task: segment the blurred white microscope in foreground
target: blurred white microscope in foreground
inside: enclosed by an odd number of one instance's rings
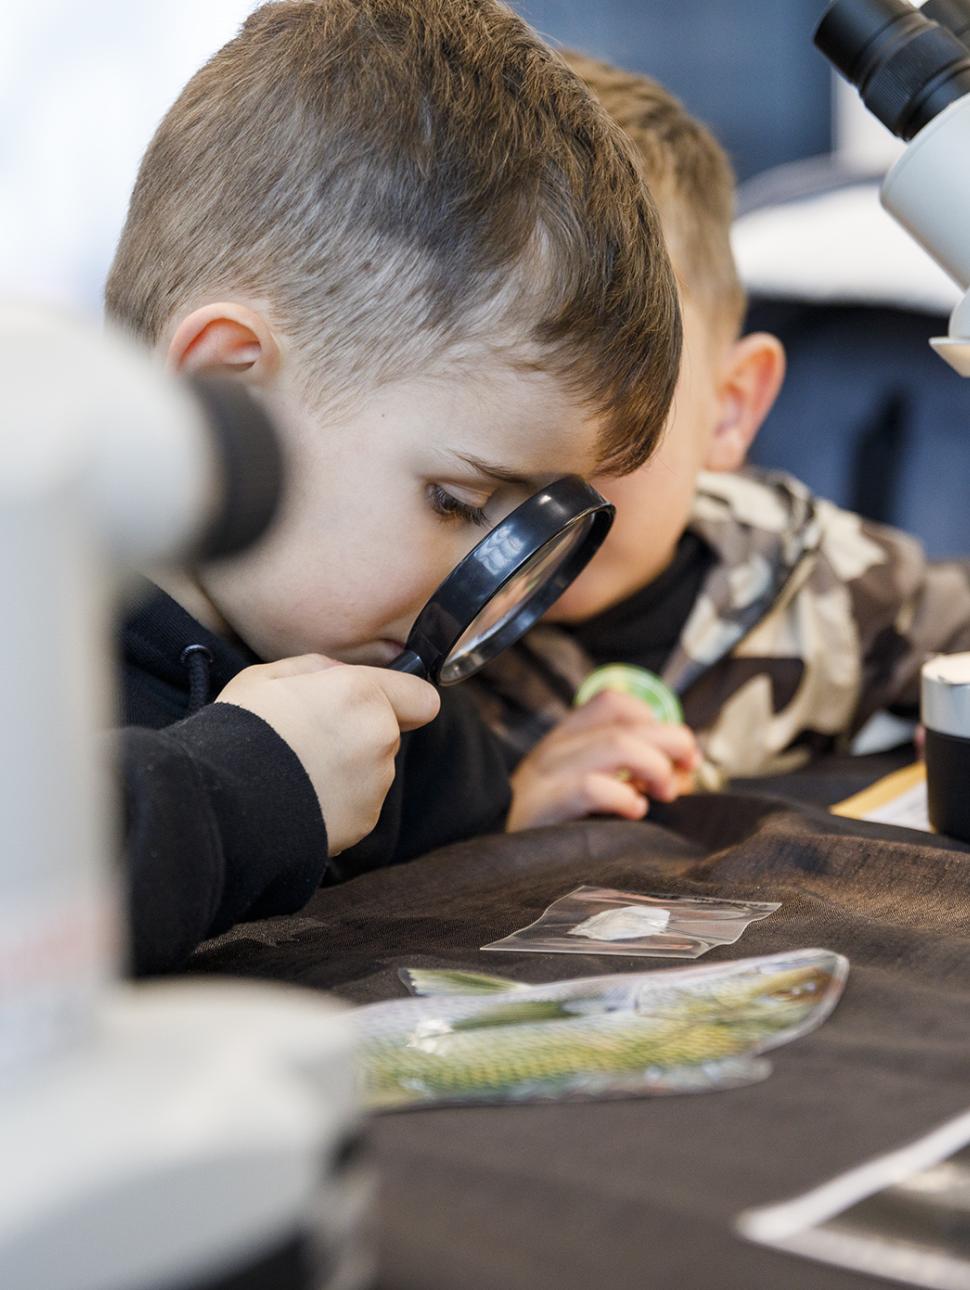
[[[6,1290],[230,1290],[234,1287],[355,1290],[369,1279],[368,1254],[357,1233],[369,1193],[355,1156],[360,1127],[353,1090],[350,1030],[340,1010],[326,1000],[279,986],[183,983],[130,986],[120,982],[124,943],[117,815],[112,776],[95,755],[95,732],[113,724],[112,623],[128,568],[230,553],[257,539],[271,520],[281,488],[280,456],[268,415],[236,388],[176,384],[126,344],[27,307],[0,307],[0,373],[6,413],[0,452],[0,581],[5,599],[0,649],[0,1127],[5,1166],[0,1184],[0,1285]]]

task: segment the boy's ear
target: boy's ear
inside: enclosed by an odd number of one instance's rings
[[[192,375],[240,376],[255,384],[266,384],[278,371],[281,357],[279,345],[264,317],[246,306],[229,302],[219,302],[198,308],[180,321],[168,345],[166,361],[170,370]]]
[[[779,393],[785,375],[785,352],[780,340],[767,333],[753,333],[743,337],[731,346],[722,369],[718,389],[719,418],[705,458],[704,468],[711,471],[728,472],[740,468],[756,435]]]

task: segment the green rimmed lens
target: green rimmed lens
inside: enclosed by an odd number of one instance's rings
[[[662,679],[649,670],[626,664],[610,664],[596,669],[586,677],[578,689],[574,698],[574,706],[581,707],[603,691],[614,691],[631,694],[649,706],[661,723],[682,724],[684,720],[683,708],[677,695]]]

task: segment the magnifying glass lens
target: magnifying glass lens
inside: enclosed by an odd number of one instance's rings
[[[447,685],[478,669],[487,658],[494,657],[521,635],[542,615],[559,593],[560,587],[555,575],[569,557],[586,539],[593,522],[592,515],[586,515],[548,541],[523,565],[493,597],[471,623],[453,647],[441,670],[441,681]],[[524,616],[529,619],[525,625],[521,621]]]
[[[573,475],[551,482],[515,509],[474,547],[436,591],[416,619],[401,655],[391,664],[394,669],[417,675],[440,685],[450,685],[467,678],[528,631],[588,563],[604,539],[612,523],[613,508],[590,484]]]

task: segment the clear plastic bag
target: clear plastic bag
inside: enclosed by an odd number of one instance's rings
[[[696,959],[714,946],[735,943],[751,922],[765,918],[780,907],[780,902],[754,902],[679,895],[640,894],[584,885],[551,904],[538,920],[504,938],[481,947],[486,951],[568,953]]]

